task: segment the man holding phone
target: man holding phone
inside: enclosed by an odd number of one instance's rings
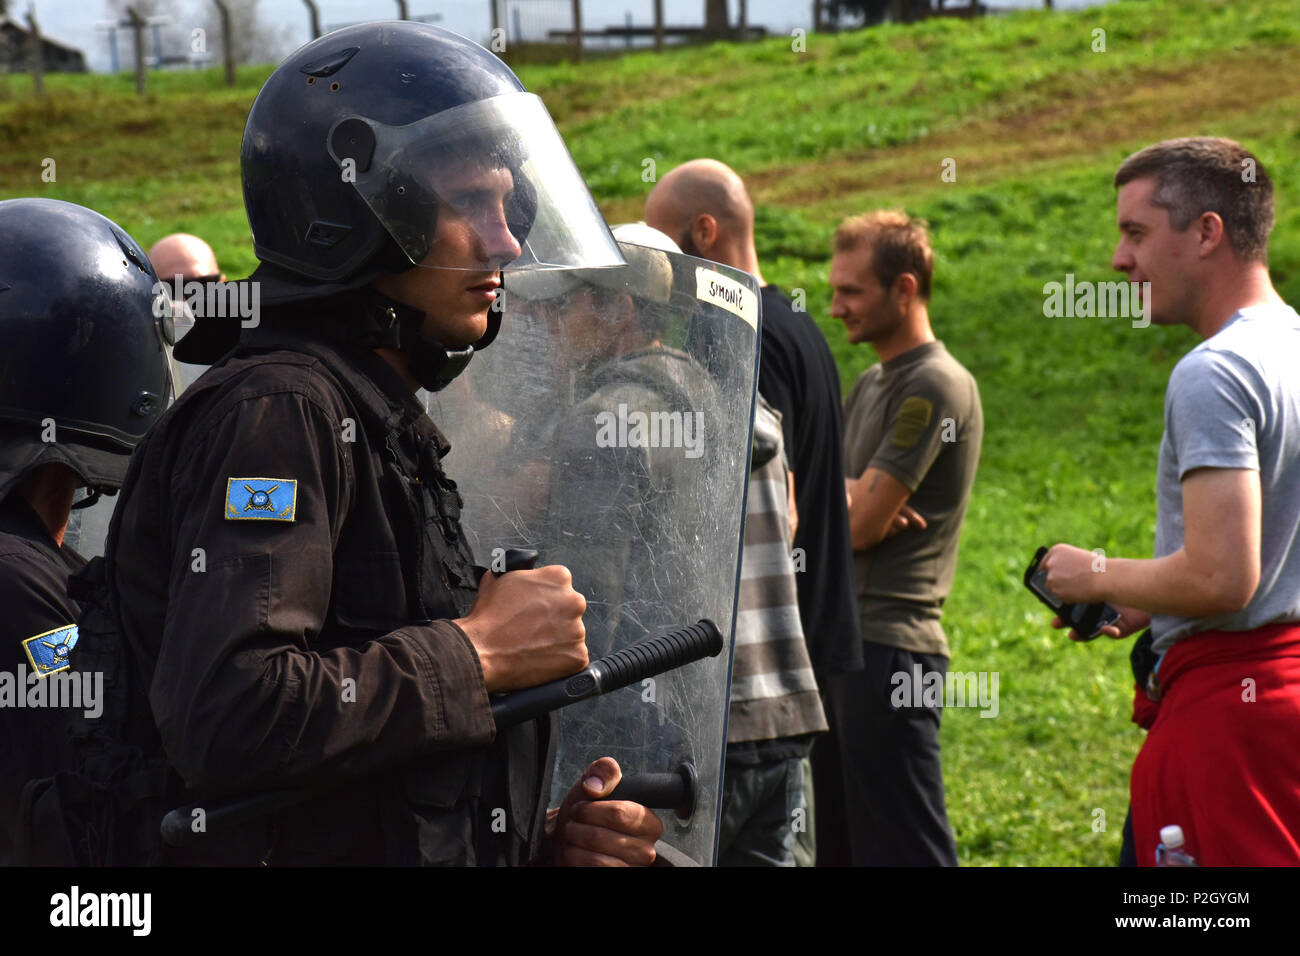
[[[1122,618],[1101,632],[1119,638],[1150,626],[1158,659],[1152,684],[1160,711],[1133,768],[1131,794],[1137,860],[1151,864],[1161,827],[1177,823],[1187,837],[1187,850],[1203,865],[1300,865],[1300,752],[1292,745],[1300,717],[1300,378],[1300,318],[1272,287],[1267,266],[1267,240],[1273,224],[1272,184],[1260,162],[1240,145],[1221,138],[1192,138],[1161,142],[1127,158],[1116,174],[1120,239],[1112,264],[1132,281],[1150,283],[1149,314],[1155,324],[1186,324],[1205,339],[1176,365],[1168,384],[1157,484],[1158,508],[1153,560],[1104,559],[1080,548],[1058,543],[1042,560],[1048,588],[1066,602],[1111,602]]]

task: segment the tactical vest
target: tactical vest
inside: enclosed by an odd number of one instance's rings
[[[194,864],[521,865],[536,857],[541,847],[554,752],[549,719],[502,731],[489,747],[436,753],[397,770],[301,803],[227,833],[200,838],[197,849],[163,847],[157,832],[166,810],[198,800],[166,764],[146,699],[154,661],[123,633],[110,583],[122,502],[115,515],[106,554],[81,573],[75,587],[85,604],[76,666],[105,672],[105,714],[78,727],[79,773],[42,782],[47,819],[32,822],[38,832],[54,825],[47,814],[58,812],[71,835],[72,861],[78,864]],[[304,365],[319,360],[356,413],[354,504],[341,529],[329,612],[317,640],[317,649],[362,644],[402,626],[464,616],[472,605],[483,569],[475,566],[459,523],[462,499],[439,462],[450,448],[426,415],[411,415],[410,405],[386,396],[364,368],[382,360],[370,350],[337,346],[266,322],[189,389],[198,392],[217,388],[231,376],[230,360],[272,351],[297,353]],[[345,562],[344,545],[352,553],[398,552],[399,563]],[[131,489],[143,456],[136,455],[125,485]],[[63,792],[72,808],[50,799],[51,791]],[[376,470],[370,450],[378,450],[383,464]]]

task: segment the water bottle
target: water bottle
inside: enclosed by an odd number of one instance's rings
[[[1183,849],[1185,844],[1185,838],[1181,827],[1176,825],[1164,826],[1160,831],[1160,842],[1156,849],[1156,867],[1193,867],[1197,866],[1193,857]]]

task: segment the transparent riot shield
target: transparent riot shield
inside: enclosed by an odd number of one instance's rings
[[[102,495],[95,503],[87,507],[74,509],[70,513],[63,541],[64,546],[71,548],[87,559],[104,554],[109,527],[118,499],[117,495]],[[85,489],[78,489],[76,501],[84,500],[86,496]]]
[[[498,569],[506,547],[535,548],[540,564],[565,564],[589,604],[584,621],[591,660],[706,617],[714,622],[725,638],[723,654],[558,711],[559,736],[551,802],[555,807],[593,759],[617,758],[624,774],[670,774],[689,764],[698,784],[689,816],[661,809],[665,842],[697,864],[712,865],[715,859],[735,617],[758,358],[759,300],[755,279],[743,272],[680,254],[620,242],[628,266],[601,270],[559,271],[507,277],[501,333],[490,349],[475,357],[466,373],[427,402],[431,415],[453,445],[444,464],[465,498],[463,521],[478,563]]]

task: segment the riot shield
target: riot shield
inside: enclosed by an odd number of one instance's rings
[[[184,363],[174,358],[173,347],[168,347],[169,366],[171,370],[173,385],[173,398],[176,398],[207,369],[207,365]],[[174,317],[175,339],[177,343],[195,327],[195,319],[184,302],[174,304]]]
[[[109,527],[119,496],[105,494],[89,506],[73,509],[70,513],[62,545],[72,549],[87,559],[104,554]],[[84,500],[87,496],[84,488],[78,490],[74,503]]]
[[[452,443],[444,464],[465,498],[463,521],[478,563],[498,569],[506,547],[537,548],[541,564],[565,564],[589,604],[584,620],[591,660],[703,618],[713,620],[725,638],[724,653],[559,711],[557,751],[551,806],[557,806],[591,761],[606,755],[617,759],[624,775],[672,773],[689,763],[697,780],[694,807],[688,816],[661,809],[665,842],[695,863],[712,866],[716,852],[735,616],[758,360],[759,299],[755,280],[746,273],[677,253],[621,242],[627,267],[507,276],[500,336],[450,387],[429,397],[429,412]]]

